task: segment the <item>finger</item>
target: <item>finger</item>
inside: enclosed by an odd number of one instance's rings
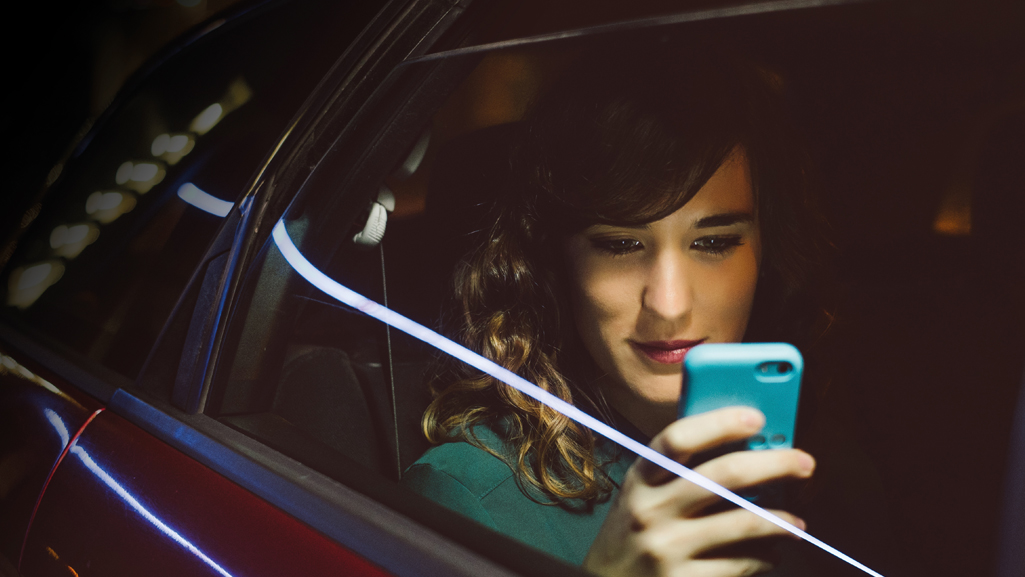
[[[684,554],[690,557],[703,557],[713,558],[725,557],[722,553],[740,544],[768,538],[785,536],[797,539],[792,533],[748,511],[741,509],[735,509],[691,520],[681,519],[675,523],[678,542],[672,545],[682,548]],[[807,526],[802,519],[786,511],[772,510],[768,512],[803,530]]]
[[[753,562],[760,568],[765,568],[770,560],[758,554],[758,545],[766,543],[766,539],[790,534],[783,529],[747,511],[733,510],[697,519],[675,519],[634,535],[634,545],[643,558],[648,560],[656,567],[666,568],[684,565],[692,566],[696,560],[719,560],[742,559]],[[770,511],[779,517],[800,527],[804,526],[804,521],[785,511]]]
[[[653,449],[677,461],[685,464],[692,455],[727,443],[744,439],[756,434],[764,425],[765,419],[761,412],[749,407],[728,407],[678,420],[667,427],[653,439],[650,445]],[[671,473],[649,461],[640,458],[632,471],[648,484],[655,485],[664,482],[672,477]]]
[[[742,451],[726,454],[711,460],[696,468],[695,471],[723,486],[731,489],[742,489],[773,480],[792,478],[807,478],[811,476],[817,464],[811,455],[800,449],[777,449],[778,450]]]
[[[706,559],[696,560],[670,573],[670,577],[743,577],[757,575],[772,570],[775,565],[760,558],[741,558]]]
[[[727,454],[711,460],[693,470],[712,481],[734,492],[770,482],[788,479],[805,479],[813,474],[816,464],[814,458],[806,452],[797,449],[781,450],[743,451]],[[685,517],[698,515],[702,510],[719,501],[721,497],[684,479],[680,478],[657,488],[649,498],[666,502],[673,499],[677,514]],[[661,496],[662,492],[672,494]]]

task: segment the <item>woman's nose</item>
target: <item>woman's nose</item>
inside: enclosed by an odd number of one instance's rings
[[[687,269],[685,260],[681,255],[663,254],[658,256],[649,272],[648,279],[642,297],[642,306],[650,312],[665,319],[674,320],[685,316],[690,313],[693,303],[693,296],[687,276]]]

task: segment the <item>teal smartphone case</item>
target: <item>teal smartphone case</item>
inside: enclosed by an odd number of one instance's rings
[[[679,416],[691,416],[727,406],[743,405],[757,408],[765,414],[766,424],[762,432],[748,439],[747,448],[754,450],[793,447],[803,363],[802,354],[793,346],[786,343],[732,343],[698,345],[688,352],[683,363],[683,389],[679,406]]]

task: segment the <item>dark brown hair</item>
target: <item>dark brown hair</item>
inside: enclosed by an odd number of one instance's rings
[[[560,247],[568,236],[596,223],[636,225],[658,221],[679,209],[698,191],[733,151],[741,146],[749,160],[763,242],[763,263],[746,340],[781,340],[803,345],[821,308],[815,297],[814,271],[821,261],[820,225],[809,194],[806,157],[794,140],[783,103],[780,78],[744,59],[706,46],[648,42],[630,49],[598,50],[585,55],[542,95],[519,126],[510,161],[512,177],[496,203],[492,225],[455,273],[456,333],[463,344],[564,399],[609,419],[609,414],[593,384],[597,369],[576,336],[567,297]],[[429,384],[434,398],[424,417],[424,429],[431,442],[466,440],[483,446],[472,433],[475,425],[486,424],[502,432],[507,448],[482,447],[510,461],[520,483],[537,488],[553,499],[602,497],[612,488],[596,455],[593,435],[550,408],[458,362],[443,358]]]

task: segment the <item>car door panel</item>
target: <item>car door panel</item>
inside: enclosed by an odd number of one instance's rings
[[[71,439],[101,405],[73,387],[66,387],[58,379],[45,379],[23,363],[28,363],[23,356],[4,346],[0,346],[0,553],[12,566],[17,564],[25,533],[31,522],[33,513],[48,478]]]
[[[98,416],[74,443],[50,483],[27,538],[21,569],[24,575],[82,575],[127,574],[172,575],[261,575],[346,573],[355,575],[380,576],[388,573],[110,411]]]

